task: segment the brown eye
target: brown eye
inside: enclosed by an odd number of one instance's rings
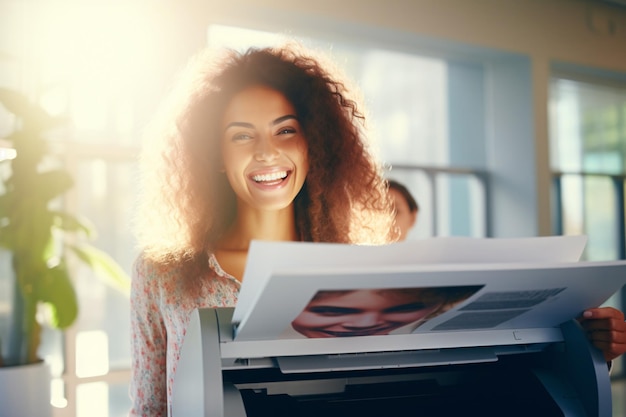
[[[277,133],[277,135],[291,135],[297,133],[297,131],[293,128],[289,128],[285,127],[287,128],[281,128]]]

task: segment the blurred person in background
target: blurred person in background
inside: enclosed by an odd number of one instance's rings
[[[419,206],[417,202],[406,186],[397,181],[398,180],[388,179],[389,192],[393,198],[395,205],[395,212],[396,224],[400,230],[400,235],[399,240],[406,240],[409,233],[416,223],[419,210]]]

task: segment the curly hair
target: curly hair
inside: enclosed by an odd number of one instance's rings
[[[144,256],[161,263],[197,262],[204,263],[220,237],[233,221],[236,211],[236,197],[225,176],[219,172],[221,162],[219,126],[224,110],[233,96],[247,87],[262,85],[280,92],[292,103],[302,125],[308,148],[309,171],[303,187],[294,200],[296,227],[301,241],[370,244],[380,244],[395,240],[397,232],[393,224],[393,208],[386,189],[382,165],[378,162],[366,140],[363,116],[345,81],[335,73],[331,63],[296,44],[289,43],[279,47],[250,49],[243,53],[227,49],[202,51],[194,57],[182,73],[176,86],[146,131],[140,162],[142,189],[135,224],[135,232]]]

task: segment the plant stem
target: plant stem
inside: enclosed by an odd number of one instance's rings
[[[7,365],[14,364],[19,364],[23,362],[25,358],[24,343],[24,299],[20,289],[18,280],[15,278],[13,289],[12,319],[10,332],[9,335],[8,352],[6,358]],[[12,272],[17,275],[17,271],[15,268],[15,259],[11,253],[13,267]]]

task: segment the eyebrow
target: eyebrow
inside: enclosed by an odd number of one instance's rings
[[[299,121],[297,117],[297,116],[290,114],[279,117],[268,124],[271,126],[274,126],[283,122],[290,119],[295,119],[293,120]],[[244,122],[239,122],[235,121],[230,123],[226,126],[224,130],[226,130],[230,128],[231,127],[237,127],[250,128],[250,129],[254,128],[254,125],[250,123]]]

